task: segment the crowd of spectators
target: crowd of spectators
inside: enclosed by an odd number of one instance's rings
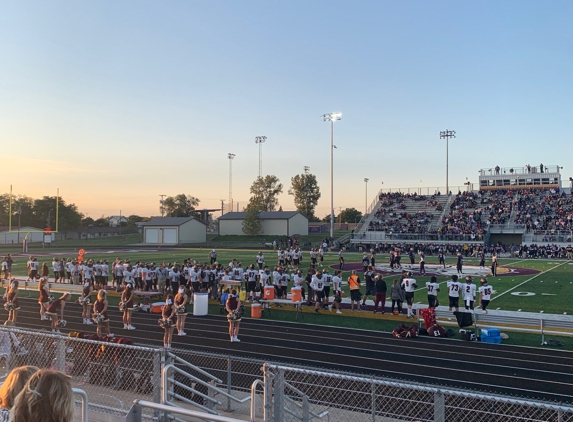
[[[535,190],[523,192],[518,199],[517,204],[517,209],[514,223],[526,226],[526,232],[534,231],[534,234],[542,234],[548,237],[542,241],[551,241],[551,233],[542,233],[548,231],[569,231],[573,230],[573,198],[571,195],[567,196],[564,191],[554,190],[545,190],[537,189]]]
[[[404,233],[419,234],[427,232],[429,226],[434,216],[432,210],[439,211],[443,209],[439,199],[439,192],[434,195],[428,196],[415,193],[409,194],[398,192],[392,193],[384,193],[379,195],[379,206],[373,218],[368,227],[368,231],[383,231],[397,233]],[[415,206],[416,210],[408,211],[408,201],[416,202]],[[420,210],[419,202],[424,202],[426,210]]]

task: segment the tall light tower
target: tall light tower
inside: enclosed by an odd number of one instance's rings
[[[231,213],[233,211],[232,182],[232,161],[234,158],[236,154],[230,153],[228,153],[229,165],[229,209]]]
[[[341,115],[340,111],[335,113],[331,113],[325,114],[321,116],[323,122],[330,122],[330,135],[330,179],[331,197],[330,212],[330,237],[334,239],[334,213],[333,190],[333,151],[334,147],[333,140],[333,125],[334,121],[341,120]]]
[[[368,178],[364,178],[365,186],[365,211],[364,216],[366,216],[367,212],[368,191],[368,183],[369,179]]]
[[[448,158],[449,150],[449,138],[456,138],[456,132],[452,130],[446,130],[440,132],[440,139],[446,139],[446,195],[450,194],[449,193],[449,177],[448,173],[449,169],[449,156]]]
[[[262,144],[266,142],[267,138],[266,136],[256,136],[255,139],[255,143],[259,145],[259,177],[262,177]]]
[[[160,202],[160,209],[161,217],[164,217],[165,210],[164,203],[164,197],[168,195],[162,194],[158,196],[160,196],[161,197]]]

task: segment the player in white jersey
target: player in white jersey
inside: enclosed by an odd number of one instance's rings
[[[276,265],[283,266],[285,265],[285,252],[281,249],[280,248],[277,252],[277,256],[278,264]]]
[[[292,275],[293,285],[294,288],[299,288],[301,289],[302,297],[303,302],[305,299],[305,290],[304,288],[305,278],[300,269]]]
[[[258,267],[259,270],[262,270],[264,266],[265,258],[264,260],[264,255],[260,250],[257,256],[256,255],[256,260]]]
[[[312,247],[309,253],[311,260],[311,266],[312,268],[316,268],[317,264],[318,252],[313,248]]]
[[[474,303],[476,295],[476,285],[471,281],[473,281],[471,276],[466,276],[466,283],[463,287],[463,299],[465,303],[465,309],[470,310],[474,310]]]
[[[271,285],[270,276],[270,270],[268,266],[265,266],[264,269],[259,271],[259,274],[258,278],[260,290],[261,290],[261,295],[265,286]]]
[[[54,276],[55,281],[53,282],[57,283],[60,277],[59,278],[60,272],[60,262],[59,264],[58,258],[53,258],[52,265]]]
[[[256,296],[255,295],[257,280],[257,272],[252,264],[251,264],[245,273],[246,287],[246,291],[248,295],[246,302],[254,301]]]
[[[449,311],[452,311],[454,308],[456,312],[459,311],[459,301],[460,293],[463,289],[463,284],[458,281],[458,275],[452,275],[452,279],[447,282],[448,293],[449,301]]]
[[[329,273],[328,275],[328,271],[329,270],[325,269],[321,272],[323,273],[324,287],[324,298],[323,307],[327,308],[327,306],[330,310],[332,309],[330,305],[329,304],[329,298],[331,289],[332,277]]]
[[[414,292],[417,286],[416,281],[412,276],[412,272],[408,272],[404,278],[402,279],[401,286],[404,290],[408,308],[407,310],[408,318],[413,318],[412,311],[412,306],[414,298]]]
[[[170,269],[169,273],[168,278],[166,281],[166,288],[167,292],[169,292],[178,291],[180,280],[180,275],[181,275],[179,267],[175,265]]]
[[[488,286],[488,282],[486,278],[482,278],[480,281],[481,285],[479,288],[480,297],[480,301],[481,307],[484,313],[487,314],[487,307],[491,299],[492,291],[493,293],[493,289],[489,284]]]
[[[202,279],[202,277],[201,270],[197,264],[196,264],[190,269],[189,274],[189,283],[191,284],[194,293],[199,293],[200,289],[200,283]]]
[[[438,293],[440,290],[439,285],[437,282],[437,278],[434,276],[432,276],[429,283],[428,281],[426,284],[427,292],[428,304],[430,308],[434,308],[438,306],[438,302],[437,297]]]
[[[101,268],[101,281],[103,285],[103,286],[107,286],[109,279],[109,273],[110,269],[109,268],[108,262],[109,261],[105,260],[100,264]]]
[[[330,311],[334,306],[337,310],[336,313],[341,314],[340,308],[340,304],[342,300],[342,295],[341,286],[342,280],[341,275],[341,271],[337,270],[332,280],[332,286],[334,297],[333,304],[329,306]]]
[[[311,281],[310,286],[313,290],[315,295],[316,300],[315,307],[315,314],[319,314],[319,307],[324,299],[324,283],[323,274],[318,270],[317,270]]]
[[[88,261],[88,264],[83,266],[82,269],[82,273],[84,282],[90,281],[90,285],[93,285],[93,263],[90,261]]]
[[[133,288],[134,287],[135,281],[135,272],[131,266],[132,265],[128,265],[126,269],[123,272],[122,277],[124,281],[125,284],[131,284]]]
[[[297,270],[299,265],[300,265],[302,256],[302,251],[298,248],[296,248],[293,252],[292,257],[293,255],[293,266],[295,270]]]

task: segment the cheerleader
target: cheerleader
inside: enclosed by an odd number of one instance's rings
[[[64,313],[65,303],[71,299],[71,292],[64,293],[60,298],[53,301],[47,308],[45,312],[45,315],[51,318],[52,323],[51,324],[52,332],[60,334],[58,327],[60,325],[65,327]],[[60,310],[60,322],[58,322],[58,307]]]
[[[165,331],[163,344],[165,348],[171,348],[171,342],[175,324],[177,323],[176,312],[176,308],[174,304],[174,298],[171,294],[167,296],[165,304],[162,308],[162,320],[165,321],[169,320],[170,321],[169,325],[166,325],[163,327]]]
[[[20,308],[18,298],[18,287],[19,283],[16,279],[12,278],[11,282],[6,289],[6,305],[9,306],[8,315],[8,320],[13,322],[15,325],[18,311]]]
[[[83,288],[82,292],[82,296],[79,298],[78,302],[82,304],[82,313],[83,323],[87,325],[93,325],[93,322],[91,320],[90,310],[91,300],[91,296],[93,291],[92,287],[88,281],[86,281]]]
[[[178,336],[183,336],[187,335],[184,330],[185,325],[185,321],[188,313],[187,310],[188,295],[185,292],[185,288],[182,286],[180,286],[174,300],[176,310],[177,320],[176,327],[178,331]]]
[[[98,290],[97,299],[93,306],[93,318],[97,323],[97,327],[96,332],[99,337],[102,337],[102,326],[105,326],[106,333],[107,337],[112,337],[114,336],[110,331],[109,319],[107,311],[108,307],[108,302],[106,296],[106,291],[102,289]],[[100,319],[102,315],[104,319]]]
[[[240,309],[241,307],[241,303],[237,295],[237,292],[234,288],[231,293],[228,297],[226,303],[226,309],[228,313],[229,328],[230,342],[241,342],[238,338],[239,326],[241,319]]]
[[[41,320],[50,320],[50,318],[45,315],[45,312],[48,306],[49,306],[50,298],[49,286],[46,278],[42,277],[38,283],[39,297],[38,302],[40,306],[40,312]]]
[[[132,312],[134,308],[134,296],[133,287],[131,283],[127,283],[125,286],[121,296],[120,310],[122,310],[123,314],[123,328],[129,330],[135,330],[135,327],[131,325]]]

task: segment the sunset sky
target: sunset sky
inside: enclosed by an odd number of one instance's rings
[[[254,136],[268,136],[263,148],[263,173],[277,175],[285,187],[279,203],[286,210],[294,209],[292,197],[287,194],[291,178],[308,165],[317,178],[323,194],[315,214],[322,218],[329,212],[329,124],[321,122],[320,115],[338,110],[343,114],[334,131],[335,208],[354,207],[364,212],[366,177],[370,203],[380,188],[444,188],[446,146],[438,132],[448,129],[457,131],[457,138],[449,142],[450,187],[462,186],[466,178],[477,184],[478,169],[544,164],[563,166],[563,180],[571,176],[573,88],[573,1],[560,1],[368,1],[274,0],[132,1],[21,1],[0,4],[0,134],[2,169],[0,191],[36,197],[59,194],[92,218],[117,214],[158,215],[159,195],[191,194],[201,200],[200,208],[217,208],[229,199],[229,153],[237,154],[233,162],[233,199],[242,208],[248,202],[250,185],[258,175],[258,149]]]

